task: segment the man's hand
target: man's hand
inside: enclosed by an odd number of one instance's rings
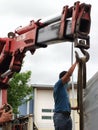
[[[78,54],[76,50],[75,52],[76,62],[81,62],[81,59]]]
[[[75,106],[77,107],[71,107],[72,110],[79,110],[79,107]]]

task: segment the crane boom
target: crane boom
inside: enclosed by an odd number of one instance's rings
[[[63,7],[63,9],[61,15],[51,19],[44,22],[41,21],[43,20],[33,21],[35,20],[30,21],[29,25],[20,28],[16,30],[14,31],[16,32],[10,32],[8,33],[8,37],[2,38],[0,38],[0,85],[1,89],[7,89],[9,85],[8,84],[9,79],[12,77],[15,72],[19,72],[21,70],[22,62],[26,52],[29,51],[32,53],[30,54],[34,54],[35,50],[40,48],[42,47],[46,47],[49,45],[58,43],[63,42],[69,41],[70,42],[74,42],[74,46],[76,47],[88,49],[90,47],[89,38],[90,29],[91,21],[90,15],[91,5],[89,4],[82,3],[82,4],[78,1],[79,2],[75,2],[73,6],[69,7],[68,5]]]

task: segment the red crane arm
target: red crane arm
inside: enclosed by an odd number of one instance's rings
[[[90,4],[86,4],[84,3],[80,4],[80,2],[75,2],[73,6],[71,7],[67,6],[69,5],[63,7],[63,9],[61,15],[47,21],[43,22],[40,21],[42,20],[34,21],[35,20],[30,21],[29,25],[26,26],[16,30],[15,30],[14,34],[13,32],[8,33],[8,37],[6,38],[0,38],[0,87],[3,89],[8,87],[8,83],[9,79],[13,76],[14,72],[18,72],[21,70],[22,62],[26,52],[29,51],[32,53],[30,54],[34,54],[35,50],[42,47],[46,47],[51,44],[53,44],[59,42],[64,42],[68,41],[70,42],[74,42],[74,46],[76,47],[88,49],[89,47],[89,36],[91,21],[90,14],[91,6]]]

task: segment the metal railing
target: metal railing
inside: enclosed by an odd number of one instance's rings
[[[38,130],[36,126],[35,127],[35,123],[33,123],[33,115],[28,115],[26,116],[20,117],[11,121],[12,122],[8,122],[2,125],[2,130]],[[34,125],[34,126],[33,127],[33,125]]]

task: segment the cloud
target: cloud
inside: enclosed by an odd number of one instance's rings
[[[48,1],[42,0],[38,1],[40,0],[31,1],[33,0],[27,0],[23,1],[25,0],[19,0],[21,1],[17,0],[12,1],[14,0],[6,1],[8,0],[4,0],[0,2],[0,6],[1,4],[2,8],[0,8],[1,13],[5,14],[4,13],[6,9],[6,14],[17,15],[19,16],[20,15],[25,17],[29,15],[29,16],[34,17],[38,17],[42,16],[40,17],[45,17],[50,14],[54,14],[52,13],[58,11],[58,9],[57,7],[59,7],[58,2],[56,0],[52,1],[53,0]]]
[[[71,50],[71,45],[70,43],[59,43],[59,45],[54,45],[48,46],[48,47],[44,49],[36,50],[37,51],[33,54],[35,55],[30,55],[30,53],[27,53],[27,55],[24,60],[24,65],[22,69],[22,71],[28,70],[32,70],[32,76],[31,80],[37,82],[35,81],[38,80],[37,83],[47,83],[47,81],[51,84],[55,82],[55,77],[56,79],[59,77],[57,77],[59,73],[63,70],[68,70],[70,65],[71,65],[71,60],[69,60],[71,55],[69,53]],[[62,46],[60,45],[62,44]],[[66,48],[67,46],[67,50]]]

